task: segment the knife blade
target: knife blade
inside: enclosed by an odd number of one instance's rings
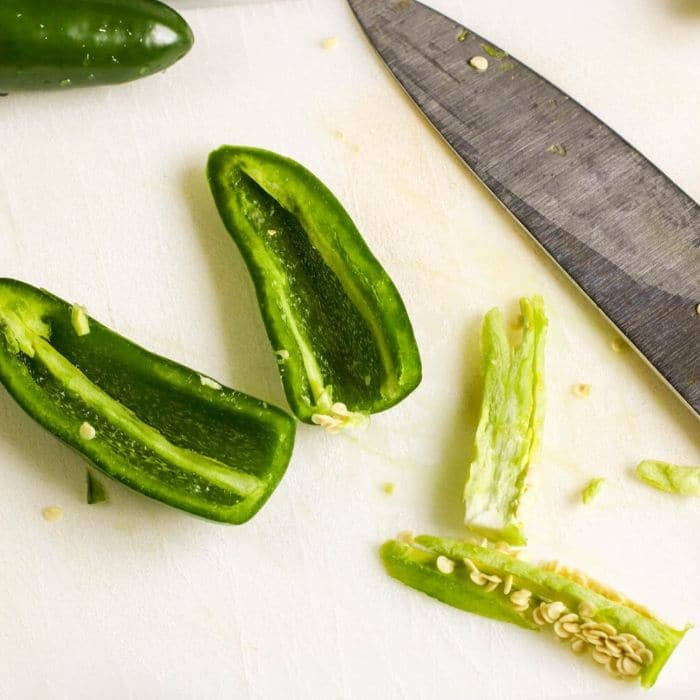
[[[700,417],[700,207],[636,149],[584,107],[535,72],[465,26],[414,0],[347,0],[371,44],[412,99],[455,152],[563,270],[632,343]]]

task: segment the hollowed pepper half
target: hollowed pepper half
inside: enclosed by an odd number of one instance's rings
[[[48,293],[18,281],[4,279],[0,281],[0,380],[29,415],[60,439],[80,452],[105,474],[156,500],[212,520],[237,524],[250,519],[267,500],[284,473],[291,456],[295,431],[294,419],[281,410],[242,393],[224,387],[212,379],[145,350],[88,317],[83,308],[73,306]]]
[[[293,412],[301,421],[319,424],[333,432],[369,414],[387,409],[405,398],[421,381],[421,363],[413,331],[404,304],[391,279],[372,253],[342,205],[316,177],[297,162],[267,151],[243,147],[224,146],[209,155],[208,176],[213,196],[225,226],[239,248],[253,280],[266,329],[276,355],[286,395]]]
[[[651,687],[686,631],[674,629],[657,619],[652,613],[609,588],[574,570],[569,570],[555,562],[541,566],[519,560],[505,552],[438,537],[423,535],[413,539],[388,541],[381,547],[381,557],[389,574],[404,583],[456,608],[530,629],[547,631],[577,654],[586,654],[617,677],[640,682],[643,687]]]

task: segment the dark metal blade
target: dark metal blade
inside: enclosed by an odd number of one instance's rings
[[[348,0],[359,21],[380,56],[435,127],[470,168],[565,271],[659,371],[700,416],[700,235],[700,207],[632,146],[575,101],[533,71],[470,30],[414,0]],[[487,58],[489,67],[481,73],[468,63],[475,55]]]

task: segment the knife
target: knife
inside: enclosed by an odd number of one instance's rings
[[[347,0],[375,49],[412,99],[454,151],[543,248],[660,373],[684,401],[700,416],[700,207],[638,151],[593,114],[531,69],[471,30],[415,0]]]

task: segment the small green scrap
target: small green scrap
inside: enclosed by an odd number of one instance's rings
[[[84,336],[90,333],[89,321],[85,307],[78,305],[73,305],[71,308],[71,323],[75,333],[79,336]]]
[[[599,477],[591,480],[582,491],[581,496],[583,504],[587,505],[596,498],[605,482],[605,478]]]
[[[499,70],[502,72],[507,72],[511,71],[515,68],[515,64],[511,61],[504,61],[499,65]]]
[[[548,152],[563,157],[567,155],[567,149],[561,144],[557,143],[549,146],[547,149]]]
[[[656,460],[644,460],[637,466],[636,473],[637,477],[652,487],[669,493],[687,496],[700,496],[700,467],[680,466]]]
[[[108,499],[104,488],[102,484],[92,473],[88,468],[86,471],[86,502],[91,505],[102,502],[106,502]]]
[[[487,54],[497,60],[501,60],[507,57],[508,53],[503,50],[486,43],[482,43],[480,46]]]
[[[463,28],[462,28],[457,35],[457,40],[461,42],[463,42],[467,39],[469,35],[469,31],[467,29]]]

